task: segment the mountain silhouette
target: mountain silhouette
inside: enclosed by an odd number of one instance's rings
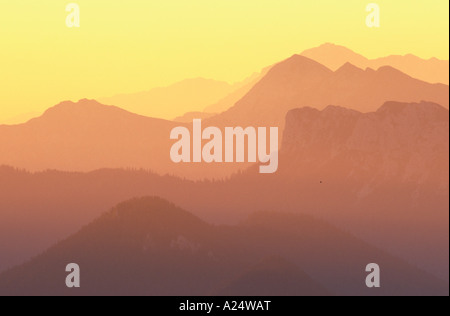
[[[25,264],[10,270],[0,275],[0,295],[206,295],[228,280],[241,280],[227,289],[234,295],[241,293],[260,293],[260,289],[251,287],[257,284],[265,288],[279,287],[280,280],[300,281],[304,284],[286,287],[287,294],[299,294],[299,286],[305,295],[310,294],[325,293],[324,289],[310,279],[316,279],[329,291],[342,295],[418,295],[444,295],[449,292],[444,283],[429,275],[323,222],[309,217],[285,214],[260,213],[251,218],[244,224],[233,227],[209,225],[185,211],[159,198],[139,198],[122,203],[76,233]],[[383,267],[385,279],[382,289],[371,290],[365,287],[365,267],[373,259]],[[65,285],[65,266],[69,263],[76,263],[80,266],[82,279],[81,289],[68,289]],[[272,258],[275,252],[304,271],[304,273],[294,268],[284,269],[287,263],[270,261],[258,267],[271,273],[250,273],[244,278],[240,272],[261,262],[261,258]],[[283,268],[281,275],[278,269]]]
[[[215,115],[215,113],[199,112],[188,112],[181,116],[177,117],[172,121],[179,122],[188,124],[192,124],[193,120],[196,119],[206,119],[211,117]]]
[[[360,69],[347,63],[334,72],[313,60],[299,55],[295,55],[290,58],[272,67],[266,76],[261,80],[233,107],[227,111],[206,121],[210,124],[223,125],[233,121],[235,125],[254,126],[278,126],[283,129],[286,112],[292,109],[306,106],[321,109],[331,104],[338,105],[363,112],[369,112],[376,111],[380,105],[388,101],[413,102],[419,102],[425,100],[437,103],[447,108],[449,104],[448,96],[449,90],[448,85],[438,84],[430,84],[413,78],[389,66],[382,67],[375,71],[369,68],[365,70]]]
[[[168,138],[173,127],[185,124],[140,116],[112,106],[105,106],[93,100],[81,100],[79,103],[64,102],[46,111],[43,115],[24,124],[12,126],[0,126],[0,146],[4,149],[0,159],[0,163],[34,171],[53,169],[69,171],[90,171],[102,168],[141,168],[156,171],[159,175],[172,174],[190,179],[223,178],[246,168],[250,164],[174,164],[170,159],[169,153],[172,142]],[[376,71],[370,69],[362,70],[347,63],[334,72],[310,59],[296,55],[270,69],[267,74],[232,108],[220,114],[204,120],[203,126],[280,126],[279,134],[281,138],[287,112],[293,108],[306,106],[322,109],[331,104],[341,105],[364,112],[374,111],[384,102],[393,100],[408,101],[430,100],[448,108],[448,86],[439,84],[434,85],[416,80],[390,67],[383,67]],[[193,124],[186,124],[190,129]]]
[[[9,165],[33,171],[52,169],[68,171],[90,171],[103,168],[131,168],[152,170],[162,175],[170,174],[197,179],[212,177],[223,177],[245,167],[245,164],[230,164],[226,166],[214,164],[174,164],[170,158],[170,150],[173,143],[170,139],[170,131],[177,126],[185,126],[192,130],[192,123],[186,124],[141,116],[124,110],[114,106],[106,106],[94,100],[83,99],[76,103],[70,101],[61,103],[47,110],[43,115],[24,124],[8,126],[0,126],[0,145],[3,149],[0,158],[0,164]]]
[[[315,169],[325,169],[328,174],[340,173],[339,178],[346,179],[351,175],[371,174],[372,178],[365,181],[369,183],[395,181],[411,182],[416,184],[427,183],[435,185],[435,190],[444,193],[448,187],[447,161],[449,156],[448,135],[449,124],[448,110],[437,104],[427,102],[415,103],[387,102],[375,112],[365,113],[334,106],[329,106],[322,111],[310,108],[294,109],[287,114],[285,135],[283,135],[282,154],[286,156],[282,169],[289,174],[304,174],[313,164]],[[362,168],[357,173],[354,168]]]
[[[25,113],[12,117],[11,117],[4,119],[0,119],[0,125],[15,125],[24,123],[34,118],[39,116],[40,113],[38,112],[27,112],[29,113]]]
[[[64,102],[48,110],[40,117],[21,125],[5,126],[0,126],[0,143],[2,148],[1,163],[34,170],[54,169],[75,171],[80,170],[93,170],[101,168],[116,168],[137,167],[162,170],[168,171],[169,161],[166,157],[171,149],[168,141],[170,130],[180,124],[172,122],[140,116],[112,106],[106,106],[92,100],[81,100],[77,103]]]
[[[205,107],[217,102],[241,87],[238,83],[235,87],[225,82],[200,78],[195,79],[189,79],[181,81],[167,87],[155,88],[148,91],[129,94],[123,94],[99,99],[100,103],[118,106],[130,112],[146,116],[170,120],[187,112],[198,111],[203,111]]]
[[[350,63],[360,68],[364,69],[368,68],[377,69],[383,66],[390,66],[397,69],[414,78],[431,83],[438,83],[449,84],[449,61],[433,58],[425,60],[411,54],[403,55],[395,55],[374,59],[369,59],[345,47],[329,43],[301,52],[301,55],[314,60],[333,70],[336,70],[346,63]]]
[[[280,166],[277,174],[261,176],[255,166],[226,180],[203,181],[195,182],[168,176],[162,176],[143,170],[102,170],[86,173],[51,171],[33,173],[6,167],[0,169],[0,251],[3,255],[0,270],[20,263],[93,220],[103,212],[120,202],[137,196],[156,195],[172,201],[209,222],[235,224],[253,212],[270,209],[296,213],[308,213],[324,218],[331,223],[443,279],[448,281],[448,207],[449,203],[448,186],[448,111],[436,104],[426,102],[413,104],[388,102],[375,112],[364,113],[331,105],[322,111],[310,108],[295,109],[288,113],[286,127],[280,152]]]
[[[344,108],[331,106],[322,111],[309,108],[297,109],[289,112],[280,156],[279,176],[297,190],[289,198],[286,191],[284,198],[289,201],[296,201],[295,206],[324,216],[333,223],[340,223],[358,235],[378,246],[388,250],[439,274],[444,279],[448,279],[448,260],[449,150],[449,127],[448,110],[436,104],[424,102],[410,104],[389,101],[374,113],[362,113]],[[382,227],[383,234],[377,233],[375,227]],[[406,232],[401,227],[409,227]]]
[[[233,106],[252,89],[254,85],[258,82],[265,76],[272,66],[268,66],[261,70],[261,72],[254,74],[239,84],[237,89],[225,97],[214,104],[210,105],[204,109],[204,112],[211,113],[221,113],[227,110]]]
[[[233,86],[234,90],[232,92],[213,104],[209,105],[202,111],[190,111],[181,116],[176,117],[174,121],[186,123],[192,123],[192,119],[206,119],[214,116],[227,110],[233,106],[238,101],[248,93],[248,91],[252,89],[254,85],[266,75],[270,68],[271,67],[266,67],[260,72],[254,74],[242,82],[238,83]]]

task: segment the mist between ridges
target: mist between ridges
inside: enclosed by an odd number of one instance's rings
[[[269,137],[267,137],[267,127],[246,127],[245,129],[241,127],[224,127],[224,134],[220,128],[210,126],[202,130],[202,119],[194,119],[192,125],[192,143],[191,140],[191,133],[189,129],[185,127],[176,127],[171,130],[170,137],[171,140],[178,140],[171,146],[170,155],[172,162],[177,163],[199,163],[203,162],[210,163],[242,163],[246,162],[253,163],[260,162],[259,172],[265,174],[275,173],[278,169],[278,127],[269,127]],[[247,153],[247,161],[245,156],[246,151]],[[203,141],[207,141],[204,145],[203,146]],[[191,152],[191,142],[192,144],[192,155]],[[247,143],[247,150],[244,145]],[[269,154],[266,148],[269,147]]]

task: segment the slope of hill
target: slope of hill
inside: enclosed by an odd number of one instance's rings
[[[112,106],[106,106],[92,100],[81,100],[77,103],[64,102],[48,110],[40,117],[21,125],[7,126],[0,126],[0,141],[2,152],[0,163],[33,170],[54,169],[75,171],[80,170],[94,170],[100,168],[138,167],[168,171],[168,161],[166,157],[170,150],[170,144],[167,140],[171,129],[179,125],[172,122],[140,116]]]
[[[41,114],[38,112],[31,112],[27,113],[24,113],[20,115],[3,119],[0,119],[0,125],[15,125],[24,123],[34,118],[39,116]]]
[[[291,185],[298,190],[285,200],[296,200],[295,205],[303,209],[314,210],[314,214],[322,214],[333,223],[342,223],[353,232],[380,247],[386,249],[439,274],[444,279],[448,279],[449,191],[449,126],[448,111],[437,104],[429,103],[412,104],[389,102],[373,113],[366,114],[338,107],[329,107],[322,111],[308,108],[294,110],[289,113],[280,156],[279,177],[292,179]]]
[[[261,72],[254,74],[248,78],[238,85],[237,84],[237,89],[225,97],[214,104],[210,105],[204,109],[204,112],[215,113],[221,113],[227,110],[233,106],[252,89],[254,85],[258,82],[265,76],[272,66],[264,68]]]
[[[173,119],[173,121],[178,122],[190,124],[192,124],[193,120],[196,119],[205,119],[215,116],[213,115],[217,115],[215,113],[197,112],[188,112],[181,116],[177,117]]]
[[[361,55],[356,53],[345,47],[328,43],[318,47],[306,50],[300,54],[314,60],[324,65],[333,70],[336,70],[348,62],[360,68],[364,69],[368,68],[377,69],[383,66],[390,66],[397,69],[414,78],[431,83],[438,83],[449,84],[449,61],[433,58],[425,60],[410,54],[404,56],[394,55],[371,60]]]
[[[330,293],[322,286],[312,279],[295,265],[280,257],[275,256],[266,258],[231,282],[215,294],[221,296],[330,296]]]
[[[196,79],[190,79],[179,82],[167,87],[157,88],[144,92],[119,95],[107,98],[100,98],[99,101],[104,104],[108,104],[118,106],[130,112],[146,116],[170,120],[187,112],[202,111],[208,106],[222,99],[239,88],[224,82],[206,79],[198,78]]]
[[[191,123],[194,118],[206,119],[214,116],[227,110],[233,106],[238,101],[248,93],[258,81],[262,79],[266,75],[270,68],[271,67],[265,67],[260,73],[256,73],[251,76],[242,82],[238,83],[234,85],[235,90],[221,99],[217,102],[206,107],[202,112],[198,111],[190,111],[181,116],[176,117],[174,121],[186,123]]]
[[[287,125],[283,140],[283,154],[287,155],[282,168],[290,174],[304,174],[313,164],[315,169],[320,169],[337,178],[346,179],[355,175],[365,175],[370,178],[364,179],[367,184],[371,183],[395,181],[418,185],[431,184],[435,187],[435,191],[444,194],[448,189],[448,181],[449,137],[448,133],[449,127],[448,110],[437,104],[427,102],[413,103],[387,102],[375,112],[366,114],[331,105],[322,111],[309,108],[292,110],[287,116]]]
[[[174,142],[170,140],[170,133],[173,128],[179,126],[185,126],[192,130],[192,124],[186,124],[140,116],[113,106],[108,106],[101,104],[94,100],[81,100],[77,103],[69,102],[64,102],[48,110],[40,117],[21,125],[5,126],[0,126],[0,146],[2,150],[0,157],[0,164],[8,165],[33,171],[52,169],[67,171],[90,171],[103,168],[129,168],[153,170],[159,174],[175,174],[181,177],[199,179],[215,177],[222,178],[246,166],[233,164],[222,166],[207,164],[174,164],[170,158],[170,149]]]
[[[283,269],[281,277],[304,283],[302,289],[304,294],[317,294],[317,286],[308,275],[319,280],[324,287],[342,295],[445,295],[449,292],[444,283],[402,261],[359,241],[355,238],[325,223],[308,217],[268,213],[261,214],[249,220],[244,226],[230,227],[208,225],[190,214],[159,198],[143,198],[132,200],[121,204],[78,232],[27,263],[0,275],[0,295],[206,295],[220,284],[238,277],[246,267],[253,266],[263,258],[279,253],[307,273],[300,273],[295,269]],[[231,289],[233,295],[240,293],[259,293],[252,287],[255,283],[267,288],[278,284],[280,275],[275,272],[276,280],[265,274],[252,274],[252,280],[243,279]],[[371,290],[365,287],[365,265],[376,260],[383,268],[384,280],[382,289]],[[65,285],[65,266],[69,263],[76,263],[81,267],[82,283],[80,289],[68,289]],[[290,292],[286,294],[299,294],[295,285]]]
[[[386,66],[375,71],[371,69],[362,70],[348,63],[334,72],[314,61],[302,56],[296,55],[273,67],[264,78],[255,85],[252,90],[229,110],[207,121],[211,124],[222,125],[233,121],[235,125],[276,126],[284,128],[285,113],[294,108],[307,106],[322,109],[331,104],[343,106],[363,112],[369,112],[377,110],[380,105],[387,101],[418,102],[425,100],[437,103],[447,108],[449,104],[449,87],[442,84],[431,84],[414,79],[391,67]]]
[[[295,212],[308,212],[321,217],[394,254],[448,281],[448,218],[449,214],[448,175],[448,111],[435,104],[427,103],[415,104],[387,103],[379,111],[366,114],[337,107],[329,107],[323,111],[308,108],[291,111],[287,118],[287,125],[280,155],[280,166],[277,174],[261,176],[255,168],[224,181],[193,182],[166,176],[162,177],[142,170],[103,170],[87,173],[74,173],[53,171],[29,173],[8,168],[0,168],[0,253],[5,254],[0,263],[0,269],[16,264],[28,258],[97,217],[102,212],[123,200],[142,195],[157,195],[174,202],[211,222],[222,223],[235,223],[254,211],[273,209]]]
[[[77,103],[64,102],[46,111],[43,115],[24,124],[13,126],[0,126],[0,146],[3,150],[0,163],[34,171],[38,170],[53,169],[73,171],[89,171],[101,168],[141,168],[153,170],[159,174],[173,174],[192,179],[215,178],[224,178],[249,166],[244,164],[174,164],[170,159],[169,153],[172,142],[168,140],[171,129],[181,124],[136,115],[112,106],[104,106],[95,101],[83,100]],[[273,67],[234,107],[223,113],[205,120],[202,125],[227,126],[280,126],[279,136],[281,136],[286,114],[290,109],[305,105],[321,109],[331,104],[342,105],[365,112],[376,109],[387,100],[414,101],[429,100],[448,107],[448,86],[428,84],[411,78],[392,68],[382,67],[377,71],[360,69],[348,64],[334,72],[312,60],[301,56],[293,57]]]

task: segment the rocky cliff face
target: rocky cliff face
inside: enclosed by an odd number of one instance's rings
[[[331,105],[322,111],[307,108],[289,111],[280,156],[279,176],[291,187],[287,191],[296,201],[295,208],[304,212],[309,212],[341,224],[369,242],[398,254],[448,280],[448,251],[442,251],[448,247],[449,191],[449,124],[448,111],[439,105],[427,102],[415,103],[388,102],[375,112],[365,114]]]
[[[291,110],[287,116],[282,148],[284,163],[290,170],[299,173],[311,168],[324,168],[343,177],[365,176],[371,181],[392,181],[419,185],[432,185],[441,193],[448,191],[449,127],[448,111],[439,105],[427,102],[409,103],[387,102],[378,111],[365,114],[339,107],[331,106],[322,111],[309,108]]]

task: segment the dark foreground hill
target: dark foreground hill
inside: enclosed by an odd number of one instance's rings
[[[326,223],[307,216],[268,212],[256,214],[240,225],[234,226],[213,226],[159,198],[141,198],[122,203],[76,233],[25,264],[0,275],[0,295],[204,295],[223,292],[228,295],[244,294],[248,295],[262,293],[255,285],[263,289],[265,295],[331,294],[346,295],[448,295],[448,285],[441,281],[385,253]],[[382,270],[382,289],[368,289],[365,284],[365,266],[373,262],[378,263]],[[65,285],[65,266],[70,263],[77,263],[81,270],[81,289],[68,289]],[[298,284],[285,285],[286,280],[294,281]]]

